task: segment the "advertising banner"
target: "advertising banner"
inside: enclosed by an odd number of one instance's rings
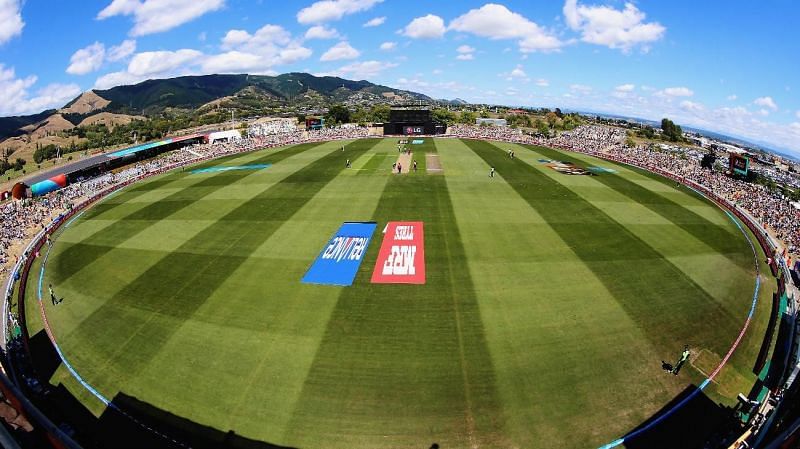
[[[423,227],[423,222],[389,222],[385,230],[385,234],[371,279],[371,283],[390,283],[425,284],[424,232]]]
[[[376,227],[376,223],[361,223],[345,222],[328,242],[304,276],[301,282],[308,283],[330,285],[351,286],[368,247],[372,235]]]

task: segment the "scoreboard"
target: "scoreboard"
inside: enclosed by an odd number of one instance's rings
[[[432,121],[432,114],[430,110],[424,109],[391,109],[390,114],[389,121],[397,123],[400,122],[428,122]]]
[[[307,118],[305,122],[306,122],[306,130],[319,130],[323,128],[324,126],[324,119],[320,118]]]
[[[429,108],[420,106],[400,106],[400,107],[391,108],[388,121],[384,123],[384,135],[423,135],[444,134],[446,131],[446,125],[433,120],[432,112]]]
[[[749,168],[749,158],[743,155],[735,153],[729,153],[729,169],[732,174],[738,174],[743,176],[747,176]]]

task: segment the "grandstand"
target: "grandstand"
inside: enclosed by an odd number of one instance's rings
[[[99,176],[109,171],[171,151],[184,146],[200,143],[208,140],[208,134],[193,134],[185,136],[164,139],[142,144],[105,154],[97,154],[52,170],[46,170],[27,179],[25,183],[21,183],[22,191],[21,196],[41,196],[67,186],[69,184],[80,180]]]

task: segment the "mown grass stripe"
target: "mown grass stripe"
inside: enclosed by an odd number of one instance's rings
[[[195,188],[214,187],[222,185],[227,185],[253,174],[252,172],[240,173],[234,173],[222,172],[205,178],[193,177],[191,171],[174,171],[156,179],[144,182],[131,189],[136,193],[144,193],[165,188],[185,179],[198,178],[195,182],[185,186],[180,186],[180,190],[160,200],[167,202],[178,199],[185,193],[186,188]],[[321,145],[317,142],[284,147],[276,150],[265,150],[266,153],[252,160],[252,154],[240,155],[232,155],[197,165],[196,168],[210,168],[220,166],[229,162],[244,159],[252,163],[276,163],[294,154]],[[129,203],[132,198],[126,196],[127,190],[114,200],[116,201],[102,203],[90,209],[86,219],[101,219],[108,210],[121,204]],[[146,220],[150,210],[146,208],[139,212]],[[133,212],[122,218],[126,219],[130,217],[137,212]],[[155,202],[147,207],[156,207]]]
[[[170,186],[186,178],[191,173],[182,171],[174,171],[166,176],[159,176],[155,179],[139,182],[132,186],[122,189],[111,202],[108,198],[104,199],[101,203],[92,207],[90,217],[97,218],[102,213],[106,213],[121,205],[129,202],[149,192]],[[245,159],[252,157],[252,153],[237,154],[226,156],[196,165],[200,168],[206,168],[215,167],[234,160]]]
[[[205,178],[187,188],[199,189],[206,188],[201,192],[187,192],[185,188],[173,193],[165,198],[133,211],[120,219],[120,223],[124,224],[126,220],[135,220],[150,221],[150,224],[137,223],[133,226],[109,226],[89,236],[84,240],[98,241],[104,244],[94,244],[81,242],[69,244],[59,255],[56,260],[53,280],[56,284],[64,282],[81,270],[86,264],[106,254],[127,240],[143,232],[155,223],[199,202],[216,191],[218,186],[232,184],[257,173],[257,171],[235,171],[231,172],[222,172]],[[254,163],[277,163],[291,156],[320,145],[320,143],[308,143],[288,147],[267,154],[255,160]],[[88,220],[99,217],[107,210],[102,203],[88,210],[83,219]],[[167,176],[183,180],[185,173],[176,173]]]
[[[392,175],[386,185],[373,217],[381,230],[389,220],[424,221],[427,285],[400,285],[370,284],[370,278],[380,247],[381,235],[370,247],[353,286],[343,290],[334,309],[300,395],[286,439],[290,445],[317,447],[428,447],[434,441],[445,447],[508,447],[503,437],[501,412],[477,300],[446,183],[443,177],[416,176],[412,174]],[[414,148],[420,155],[436,150],[431,138]]]
[[[642,205],[684,230],[716,252],[721,253],[739,267],[749,267],[749,261],[742,251],[746,250],[746,245],[735,232],[735,227],[719,225],[673,201],[626,178],[617,174],[602,174],[591,178]],[[550,159],[575,163],[579,165],[584,165],[582,161],[566,153],[552,149],[539,146],[523,145],[538,154]]]
[[[343,169],[341,152],[332,151],[242,204],[165,256],[145,271],[82,321],[70,338],[95,345],[99,353],[104,353],[107,368],[121,367],[116,384],[121,385],[148,365],[170,338],[243,262],[284,223],[288,220]],[[378,140],[360,140],[347,145],[350,156],[362,154],[376,144]],[[194,253],[195,248],[211,246],[218,248],[216,256]],[[100,343],[109,329],[115,329],[114,344],[104,345]],[[78,348],[80,344],[73,341],[70,346]],[[252,221],[260,221],[260,226],[254,226]],[[136,351],[127,351],[131,347],[135,347]]]
[[[537,211],[592,271],[656,347],[675,352],[681,345],[698,341],[709,342],[712,350],[718,353],[726,350],[725,341],[714,338],[720,335],[734,335],[738,332],[735,319],[693,280],[629,230],[573,191],[518,159],[509,159],[502,150],[488,142],[463,139],[464,143],[483,159]]]

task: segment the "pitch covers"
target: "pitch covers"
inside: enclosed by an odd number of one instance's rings
[[[372,235],[376,227],[376,223],[359,223],[345,222],[322,250],[301,281],[307,283],[346,286],[351,286],[368,247]]]
[[[424,237],[423,222],[388,222],[386,229],[384,239],[381,246],[371,280],[372,283],[391,283],[424,284],[426,279],[425,274]]]

